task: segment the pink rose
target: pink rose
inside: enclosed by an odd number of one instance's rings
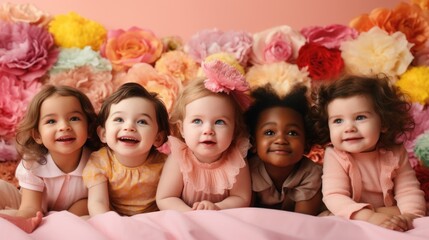
[[[185,46],[185,50],[196,62],[200,63],[209,56],[215,53],[224,52],[232,54],[242,66],[246,66],[251,50],[252,42],[252,38],[250,34],[245,32],[232,31],[224,32],[217,29],[207,29],[199,32],[192,36],[191,38]]]
[[[333,24],[323,27],[318,26],[302,28],[301,33],[307,38],[307,42],[319,44],[327,48],[333,48],[338,49],[343,41],[351,40],[357,38],[358,34],[357,30],[343,25],[336,24]]]
[[[45,13],[37,8],[31,4],[23,4],[5,3],[0,6],[0,19],[11,22],[24,22],[35,25],[40,26],[47,26],[47,25],[51,19],[49,14]]]
[[[298,55],[298,51],[302,45],[304,45],[306,41],[304,36],[300,33],[292,29],[291,27],[285,25],[283,26],[276,27],[254,34],[253,37],[253,44],[250,61],[253,64],[263,64],[279,62],[285,61],[292,63],[296,59]]]
[[[163,44],[161,40],[157,38],[152,31],[141,29],[137,27],[131,27],[129,30],[125,31],[121,29],[109,31],[106,42],[102,46],[100,50],[102,56],[108,58],[111,62],[115,71],[126,71],[135,64],[140,63],[146,63],[150,64],[155,62],[161,55],[163,50]]]
[[[25,23],[10,23],[0,22],[0,74],[7,73],[14,75],[25,81],[29,82],[40,78],[49,70],[56,61],[59,53],[59,50],[55,47],[53,38],[46,29]]]

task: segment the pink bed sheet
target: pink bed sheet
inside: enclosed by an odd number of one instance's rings
[[[138,215],[131,217],[122,217],[112,211],[86,220],[75,216],[65,211],[53,213],[44,218],[41,225],[32,234],[27,234],[5,220],[0,219],[0,239],[41,239],[45,240],[56,239],[68,240],[101,239],[205,239],[287,239],[320,239],[377,240],[384,239],[429,240],[429,217],[420,218],[415,220],[415,228],[405,233],[388,230],[362,221],[350,221],[336,217],[316,217],[289,212],[274,210],[251,208],[243,208],[218,211],[196,211],[184,213],[173,211],[164,211]]]

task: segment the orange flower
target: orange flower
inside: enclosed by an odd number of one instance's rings
[[[161,55],[163,50],[163,42],[155,36],[155,34],[148,30],[141,29],[137,27],[131,27],[129,30],[125,31],[121,29],[115,30],[109,30],[106,43],[102,45],[101,52],[102,56],[108,58],[111,62],[115,71],[126,71],[135,64],[140,63],[146,63],[150,64],[155,62]]]
[[[370,14],[365,14],[357,17],[350,22],[350,26],[356,29],[360,32],[364,32],[369,31],[372,27],[377,26],[390,34],[399,31],[405,34],[408,41],[414,44],[411,52],[415,52],[420,49],[429,37],[429,19],[425,13],[418,5],[401,2],[392,10],[382,8],[378,8],[371,11]]]

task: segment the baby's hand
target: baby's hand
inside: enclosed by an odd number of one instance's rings
[[[413,229],[413,225],[412,223],[416,216],[409,214],[402,214],[400,215],[395,215],[383,222],[380,226],[397,231],[404,232]]]
[[[195,210],[220,210],[220,208],[216,205],[213,203],[209,201],[204,200],[200,202],[195,202],[193,205],[192,209]]]
[[[43,215],[40,211],[38,211],[35,217],[29,218],[25,218],[16,216],[12,216],[4,214],[0,214],[0,217],[5,219],[14,224],[21,229],[26,232],[29,233],[33,232],[38,226],[41,223]]]

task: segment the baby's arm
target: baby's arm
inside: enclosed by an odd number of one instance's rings
[[[251,200],[252,196],[251,185],[250,175],[248,166],[246,165],[245,167],[241,168],[239,173],[236,177],[236,181],[233,186],[233,187],[230,191],[230,195],[221,202],[216,203],[216,205],[219,209],[223,209],[243,207],[249,207]]]
[[[88,189],[88,209],[90,216],[95,216],[95,215],[104,213],[110,211],[109,202],[109,197],[108,190],[107,181],[105,181],[93,186]]]
[[[82,216],[89,215],[88,206],[88,200],[86,197],[85,199],[81,199],[72,204],[72,206],[67,210],[70,212],[78,216]]]
[[[172,209],[180,211],[188,211],[192,210],[181,198],[182,191],[183,187],[183,177],[178,163],[176,160],[169,157],[164,165],[158,186],[156,196],[156,202],[159,209],[162,210]]]
[[[300,201],[296,202],[294,211],[298,213],[300,213],[312,215],[314,216],[319,214],[321,209],[322,203],[322,195],[321,191],[318,191],[311,199],[303,201]]]
[[[14,224],[21,229],[26,232],[29,233],[33,232],[38,226],[41,223],[43,215],[40,211],[38,211],[35,217],[27,218],[20,217],[16,216],[12,216],[0,213],[0,218],[1,218],[5,219]]]

